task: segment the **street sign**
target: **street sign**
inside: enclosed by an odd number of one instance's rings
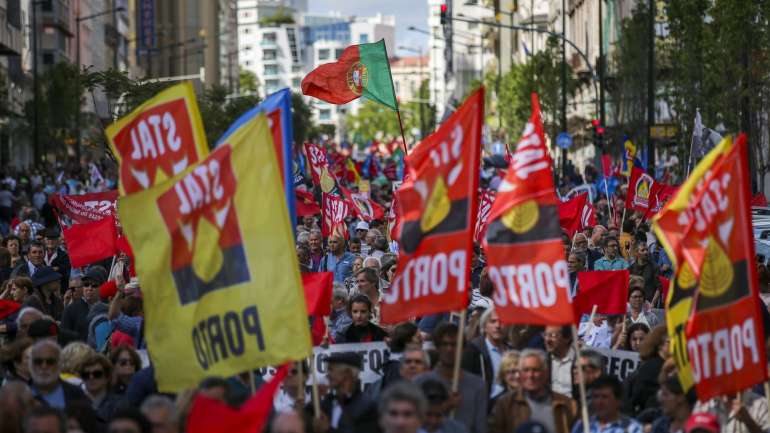
[[[563,149],[567,149],[572,146],[572,141],[573,143],[572,136],[568,133],[564,132],[557,134],[556,142],[557,146]]]

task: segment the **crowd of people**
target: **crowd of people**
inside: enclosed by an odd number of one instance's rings
[[[437,433],[642,433],[757,433],[770,431],[767,400],[761,389],[745,391],[738,395],[697,403],[693,390],[682,389],[671,354],[663,309],[666,278],[672,278],[672,265],[642,215],[630,211],[623,218],[625,187],[621,185],[611,196],[595,194],[594,203],[597,223],[572,236],[565,232],[563,238],[573,295],[580,291],[577,273],[587,270],[630,270],[627,314],[585,317],[575,335],[571,326],[504,326],[496,315],[483,247],[475,244],[471,269],[471,289],[464,332],[456,314],[437,314],[392,326],[380,322],[380,302],[396,275],[399,245],[391,237],[388,219],[366,221],[348,216],[346,231],[323,237],[321,215],[305,215],[296,221],[296,252],[301,272],[332,272],[334,283],[325,344],[385,342],[390,356],[380,367],[378,382],[362,387],[363,360],[359,352],[336,352],[324,359],[328,369],[314,379],[322,383],[318,414],[309,389],[311,370],[306,362],[295,362],[277,395],[267,431],[287,433]],[[142,283],[128,273],[130,259],[124,256],[78,269],[70,265],[59,225],[47,200],[50,193],[72,194],[114,188],[114,166],[86,162],[78,167],[47,167],[27,172],[9,172],[0,177],[0,299],[22,304],[22,308],[0,320],[2,379],[0,390],[0,433],[76,432],[91,433],[183,433],[194,396],[202,394],[238,409],[266,379],[248,372],[232,377],[207,377],[195,388],[175,395],[160,394],[144,338]],[[638,353],[641,363],[623,380],[608,373],[604,348]],[[386,209],[391,205],[393,175],[371,172],[370,197]],[[593,183],[597,174],[590,166],[581,176],[571,172],[560,185],[560,195],[565,197],[573,186]],[[482,187],[498,184],[504,167],[494,158],[485,158]],[[767,289],[770,273],[758,262],[761,288]],[[320,191],[307,176],[300,187],[320,197]],[[381,167],[396,165],[390,157],[377,157]],[[587,400],[581,400],[580,377],[587,388]],[[589,413],[589,426],[582,425],[581,410]]]

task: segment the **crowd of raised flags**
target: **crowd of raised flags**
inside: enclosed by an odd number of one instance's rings
[[[101,286],[96,296],[83,293],[85,317],[102,298],[106,328],[87,322],[89,358],[70,369],[99,422],[90,427],[74,414],[81,431],[146,431],[145,416],[129,411],[155,393],[176,394],[181,416],[163,418],[181,432],[302,431],[325,432],[502,432],[501,426],[534,433],[641,431],[643,425],[655,432],[770,431],[767,398],[748,390],[768,382],[765,327],[770,317],[759,294],[768,290],[768,269],[756,263],[750,207],[763,201],[749,189],[746,135],[722,138],[696,121],[692,169],[680,186],[670,176],[648,175],[632,141],[600,156],[598,167],[556,181],[537,94],[531,96],[531,115],[520,138],[498,157],[483,153],[484,88],[475,91],[425,139],[410,146],[401,139],[373,143],[294,142],[289,90],[279,91],[239,118],[215,145],[208,145],[190,83],[169,87],[105,130],[117,164],[117,189],[83,194],[52,193],[50,199],[72,268],[82,268],[89,287]],[[8,272],[0,306],[7,343],[0,349],[5,370],[0,396],[0,421],[9,420],[9,432],[34,431],[29,421],[71,412],[57,366],[76,357],[50,340],[66,334],[62,314],[51,314],[61,294],[49,284],[64,271],[23,252],[29,284]],[[313,72],[303,81],[303,91],[332,103],[344,103],[363,95],[398,111],[382,42],[348,48],[338,61]],[[95,352],[120,353],[118,330],[148,358],[125,385],[151,387],[138,401],[116,396],[108,409],[89,381],[112,366]],[[63,412],[35,409],[27,402],[14,406],[3,399],[27,391],[33,400]],[[21,326],[33,299],[44,310],[35,322]],[[25,245],[11,236],[3,243],[11,255]],[[227,396],[239,387],[248,395],[235,401]],[[53,379],[43,380],[45,366],[57,368]],[[97,263],[107,263],[103,278],[94,276]],[[361,390],[362,370],[367,370],[366,395]],[[15,295],[31,283],[29,297]]]

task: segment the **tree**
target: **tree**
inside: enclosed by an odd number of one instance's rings
[[[530,116],[531,108],[530,100],[532,91],[538,93],[546,133],[552,138],[556,136],[560,129],[561,97],[561,71],[562,65],[559,44],[555,37],[548,38],[547,49],[531,55],[526,63],[513,65],[511,69],[502,79],[500,87],[500,93],[496,101],[502,116],[503,128],[509,137],[518,137]],[[567,90],[568,96],[574,95],[578,83],[573,74],[572,69],[568,64],[567,69]]]
[[[314,128],[312,121],[312,114],[309,106],[305,102],[301,94],[296,93],[292,93],[292,114],[293,134],[294,140],[297,145],[301,145],[310,138],[316,138],[310,134]]]
[[[277,10],[273,15],[260,18],[259,22],[260,26],[275,26],[283,24],[294,24],[295,21],[290,11],[288,11],[285,7],[281,6]]]
[[[346,123],[348,130],[351,134],[355,135],[365,142],[377,139],[378,140],[400,137],[400,130],[397,115],[394,111],[376,102],[366,99],[364,99],[356,114],[349,113],[346,118]]]
[[[260,85],[259,79],[255,73],[249,70],[239,70],[239,87],[241,93],[257,93]]]
[[[199,105],[209,146],[213,147],[214,145],[235,120],[244,113],[258,104],[261,101],[258,95],[243,96],[236,98],[228,98],[228,91],[226,87],[218,84],[214,84],[203,92],[198,98]]]

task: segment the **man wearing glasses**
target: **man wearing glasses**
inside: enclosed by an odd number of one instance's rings
[[[34,344],[30,350],[29,363],[29,368],[31,380],[31,389],[36,399],[48,406],[62,410],[76,401],[83,403],[86,407],[90,407],[90,401],[79,387],[60,380],[60,357],[61,349],[55,341],[48,339],[43,339]]]
[[[594,270],[623,270],[629,268],[629,264],[626,260],[619,256],[619,243],[617,239],[613,237],[609,237],[605,240],[604,247],[604,256],[596,261],[594,264]]]
[[[61,327],[72,332],[78,336],[78,340],[86,342],[88,337],[89,313],[91,308],[99,302],[99,287],[103,282],[100,273],[94,269],[90,269],[79,281],[82,288],[82,297],[75,299],[63,310]],[[70,283],[70,289],[74,292],[78,292],[78,280],[72,280]]]

